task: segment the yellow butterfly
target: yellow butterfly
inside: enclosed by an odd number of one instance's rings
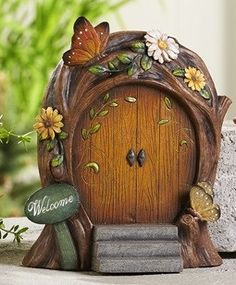
[[[196,185],[193,186],[190,191],[190,204],[192,209],[200,216],[201,220],[206,221],[213,222],[217,221],[220,217],[220,209],[218,205],[213,203],[213,189],[209,183],[205,182],[201,182]]]
[[[205,190],[205,192],[213,197],[214,193],[213,191],[213,187],[207,182],[198,182],[197,185],[201,187],[201,188]]]

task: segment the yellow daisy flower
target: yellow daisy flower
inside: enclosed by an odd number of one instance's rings
[[[196,91],[201,91],[205,86],[205,81],[204,74],[199,70],[194,67],[187,67],[189,68],[185,68],[185,77],[184,82],[186,82],[189,88],[191,88],[193,91],[198,90]]]
[[[41,140],[49,139],[49,137],[52,141],[55,137],[55,133],[61,133],[61,129],[64,125],[62,122],[63,116],[59,114],[58,110],[51,107],[49,107],[46,109],[42,108],[41,113],[36,118],[36,122],[33,126],[33,127],[39,135]]]

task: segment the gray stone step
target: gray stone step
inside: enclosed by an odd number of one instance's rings
[[[168,224],[168,225],[163,224],[159,225],[149,224],[148,225],[144,224],[128,224],[126,225],[96,225],[94,228],[94,241],[98,241],[127,240],[174,240],[178,239],[178,230],[176,226]]]
[[[164,257],[152,258],[138,257],[132,258],[128,257],[116,258],[101,258],[99,259],[93,258],[92,263],[92,270],[103,273],[145,273],[150,272],[154,273],[163,272],[161,273],[181,272],[183,269],[183,263],[181,257]]]
[[[93,256],[97,258],[108,257],[147,257],[170,256],[179,256],[181,252],[181,247],[178,241],[165,240],[151,241],[146,240],[144,241],[129,241],[101,241],[93,243]]]
[[[183,264],[180,245],[178,241],[178,231],[177,227],[172,225],[136,224],[130,225],[98,225],[94,227],[92,269],[92,270],[103,273],[134,273],[157,272],[180,272],[183,268]]]

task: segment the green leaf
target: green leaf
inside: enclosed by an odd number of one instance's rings
[[[81,132],[82,137],[84,140],[88,139],[89,133],[86,129],[82,129]]]
[[[163,119],[159,121],[159,125],[164,125],[168,123],[170,121],[167,119]]]
[[[109,62],[108,61],[108,66],[109,70],[113,71],[118,69],[117,68],[114,64],[115,63]]]
[[[0,127],[0,139],[8,139],[10,135],[9,131],[3,127]]]
[[[127,72],[129,76],[130,76],[134,75],[137,71],[138,68],[136,63],[134,63],[128,68]]]
[[[48,152],[49,152],[54,149],[55,145],[55,140],[51,140],[47,143],[46,147]]]
[[[107,69],[101,65],[93,65],[95,66],[91,66],[89,69],[89,70],[92,74],[99,75],[103,73],[107,72]]]
[[[179,77],[184,77],[185,75],[185,69],[179,68],[177,68],[173,70],[172,73],[174,76]]]
[[[117,57],[121,63],[122,62],[124,64],[130,64],[132,61],[132,59],[128,54],[122,53],[117,56]]]
[[[57,155],[51,160],[51,166],[53,167],[57,167],[61,165],[64,159],[63,155],[59,155],[61,154]]]
[[[20,225],[16,225],[14,228],[14,232],[16,232],[18,230],[19,226]]]
[[[101,124],[100,123],[96,123],[89,131],[90,134],[95,134],[93,133],[99,132],[97,131],[101,128]]]
[[[109,99],[110,96],[108,92],[103,98],[103,101],[106,103]]]
[[[111,62],[112,66],[116,69],[115,70],[119,69],[119,66],[120,62],[118,58],[114,58]]]
[[[21,237],[18,235],[16,235],[14,239],[14,242],[17,241],[17,244],[20,244],[21,240]]]
[[[111,107],[117,107],[118,105],[119,104],[115,101],[112,102],[108,105]]]
[[[30,143],[32,139],[31,137],[26,135],[21,135],[23,136],[19,136],[19,139],[18,144],[21,143],[25,144],[26,143]]]
[[[166,107],[169,109],[173,108],[172,107],[172,104],[169,98],[167,97],[164,98],[164,99]]]
[[[143,70],[145,71],[149,70],[152,66],[153,61],[149,56],[145,55],[143,55],[141,59],[140,64]]]
[[[59,139],[62,140],[66,140],[64,139],[68,138],[68,133],[67,133],[63,131],[60,133],[59,134]]]
[[[15,234],[19,235],[27,231],[28,229],[28,227],[23,227],[25,228],[22,228]]]
[[[88,168],[92,169],[95,174],[99,173],[100,169],[99,165],[97,164],[99,163],[94,162],[91,162],[87,163],[84,167],[84,168]]]
[[[90,119],[94,119],[96,113],[94,108],[91,108],[89,112]]]
[[[106,116],[109,112],[108,110],[104,110],[98,113],[98,117],[102,117]]]
[[[134,103],[138,100],[136,98],[131,96],[127,96],[126,98],[125,96],[125,101],[130,103]]]
[[[132,51],[139,53],[144,53],[145,51],[145,44],[143,42],[139,41],[136,41],[132,43],[130,48],[131,48]]]
[[[211,96],[209,92],[205,89],[204,89],[200,91],[200,95],[206,100],[210,100],[211,98]]]
[[[5,239],[8,235],[8,233],[5,233],[2,238]]]

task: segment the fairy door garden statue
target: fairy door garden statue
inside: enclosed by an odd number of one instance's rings
[[[46,225],[40,236],[22,262],[26,266],[70,270],[92,270],[111,273],[132,272],[180,272],[183,268],[220,265],[222,261],[210,239],[207,229],[207,222],[215,222],[220,216],[220,207],[213,202],[213,186],[220,147],[220,136],[222,121],[231,101],[226,97],[217,95],[214,84],[206,67],[200,57],[177,42],[177,40],[157,30],[149,32],[120,32],[109,35],[109,25],[105,21],[94,28],[83,16],[75,22],[71,49],[64,54],[53,75],[43,102],[43,107],[34,126],[39,135],[38,150],[39,169],[43,187],[30,198],[25,207],[26,215],[33,221]]]

